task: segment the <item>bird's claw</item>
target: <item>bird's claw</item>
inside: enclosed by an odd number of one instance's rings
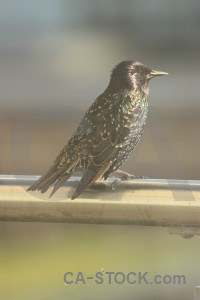
[[[133,174],[134,177],[130,179],[147,179],[149,177],[145,176],[141,175],[142,176],[134,176]]]
[[[114,191],[119,183],[120,183],[121,179],[117,178],[119,179],[116,179],[112,182],[111,187],[112,190]]]
[[[114,190],[115,190],[117,186],[117,184],[118,186],[121,181],[124,181],[132,179],[132,180],[137,179],[146,179],[149,177],[143,176],[138,176],[119,170],[120,171],[116,171],[113,175],[117,175],[118,178],[113,181],[111,185],[111,189]]]
[[[118,178],[122,180],[137,179],[145,179],[148,177],[144,176],[138,176],[131,174],[130,174],[127,172],[125,172],[121,170],[118,170],[113,173],[114,177]]]

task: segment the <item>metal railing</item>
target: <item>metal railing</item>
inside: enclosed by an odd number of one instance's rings
[[[179,233],[187,237],[193,234],[199,234],[200,220],[200,181],[166,180],[147,179],[126,181],[120,183],[113,191],[111,187],[112,180],[104,181],[99,181],[78,198],[72,201],[70,198],[77,183],[80,178],[76,177],[72,177],[53,197],[49,199],[50,191],[43,194],[39,192],[26,192],[27,187],[36,180],[39,176],[16,176],[0,175],[0,221],[43,222],[93,223],[104,224],[128,224],[158,226],[166,226],[170,228],[170,233]]]

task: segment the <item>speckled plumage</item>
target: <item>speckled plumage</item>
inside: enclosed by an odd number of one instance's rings
[[[106,89],[94,102],[86,113],[76,131],[57,157],[48,171],[27,190],[39,190],[44,193],[53,183],[56,183],[51,195],[72,175],[73,171],[79,170],[83,170],[84,173],[71,199],[73,199],[79,196],[84,190],[101,176],[105,179],[120,167],[129,156],[140,140],[145,126],[148,109],[147,95],[148,97],[148,83],[149,79],[155,76],[164,75],[168,73],[153,71],[141,63],[132,61],[125,61],[117,65],[112,73],[110,83]]]

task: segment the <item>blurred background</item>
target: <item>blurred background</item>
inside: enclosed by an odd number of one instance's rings
[[[147,126],[141,143],[125,165],[123,169],[135,174],[156,178],[199,179],[200,159],[200,107],[199,94],[200,72],[200,2],[196,0],[187,1],[169,0],[73,0],[46,0],[24,1],[0,0],[0,135],[1,139],[0,156],[0,174],[40,174],[44,172],[69,138],[92,102],[107,86],[112,68],[121,61],[131,59],[140,61],[154,69],[169,72],[170,76],[157,78],[150,82],[149,111]],[[123,226],[72,225],[1,223],[0,232],[0,252],[1,268],[0,293],[3,299],[81,299],[122,299],[169,299],[193,299],[193,286],[199,283],[199,272],[197,268],[200,246],[199,239],[184,240],[177,236],[169,236],[165,229],[146,228]],[[68,287],[64,286],[63,275],[70,267],[70,271],[96,272],[103,267],[108,270],[130,271],[134,268],[138,271],[146,269],[155,273],[172,272],[186,274],[188,279],[186,286],[100,286]]]

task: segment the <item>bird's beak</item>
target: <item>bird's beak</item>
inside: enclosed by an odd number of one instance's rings
[[[168,75],[168,73],[167,72],[163,72],[154,70],[152,70],[150,74],[150,78],[157,76]]]

